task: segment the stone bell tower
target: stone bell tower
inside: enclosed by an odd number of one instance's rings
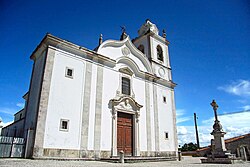
[[[134,45],[146,56],[151,63],[152,65],[153,71],[156,75],[157,76],[168,81],[172,80],[170,63],[169,58],[169,54],[168,47],[169,43],[166,39],[166,34],[164,30],[162,36],[159,35],[159,31],[155,24],[153,24],[148,18],[145,23],[142,25],[138,31],[138,37],[136,37],[133,41]]]

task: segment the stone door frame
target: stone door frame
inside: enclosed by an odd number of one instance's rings
[[[139,133],[139,122],[140,112],[139,114],[140,109],[142,106],[137,103],[133,98],[129,97],[122,97],[118,99],[114,99],[110,100],[112,107],[112,138],[111,157],[114,157],[119,155],[119,153],[117,151],[117,122],[118,112],[121,112],[134,115],[133,116],[133,148],[132,155],[135,156],[140,156],[140,152]]]

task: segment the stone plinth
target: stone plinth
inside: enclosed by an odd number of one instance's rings
[[[240,161],[232,158],[207,158],[205,159],[201,159],[201,162],[204,163],[208,163],[223,164],[232,164],[237,162],[237,163]]]
[[[229,154],[226,149],[225,145],[224,136],[226,133],[227,132],[223,132],[222,128],[222,124],[221,126],[220,121],[216,120],[215,121],[215,122],[213,126],[213,130],[211,134],[212,135],[214,136],[214,139],[212,143],[210,144],[213,145],[212,150],[212,156],[216,158],[223,158],[227,157],[228,153]]]

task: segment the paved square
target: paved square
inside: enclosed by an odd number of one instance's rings
[[[196,167],[194,166],[208,167],[212,166],[215,167],[219,166],[238,167],[248,167],[250,166],[250,162],[247,162],[235,164],[201,164],[200,159],[200,157],[194,157],[196,158],[190,157],[183,157],[183,159],[181,162],[177,161],[171,161],[151,162],[131,163],[119,164],[121,163],[112,163],[96,161],[66,161],[46,160],[40,160],[20,159],[10,159],[6,158],[0,159],[0,166],[3,167],[24,167],[28,166],[33,167],[40,167],[44,166],[49,167],[89,167],[91,166],[96,167],[127,167],[131,166],[138,167],[156,167],[160,166],[175,167]]]

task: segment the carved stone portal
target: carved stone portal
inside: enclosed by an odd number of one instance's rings
[[[112,146],[111,155],[113,156],[111,157],[119,155],[117,153],[117,113],[120,112],[128,113],[133,115],[133,141],[134,145],[133,150],[133,156],[140,156],[139,137],[139,124],[140,110],[143,106],[139,104],[132,98],[128,96],[124,96],[116,99],[111,99],[109,103],[112,109],[111,111],[112,115]]]

